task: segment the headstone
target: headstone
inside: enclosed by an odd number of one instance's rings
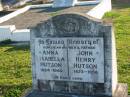
[[[48,20],[44,21],[31,29],[31,50],[32,54],[33,88],[33,92],[26,97],[127,97],[127,90],[126,85],[122,84],[122,85],[118,84],[117,77],[117,69],[116,56],[115,39],[113,30],[111,24],[104,23],[101,21],[90,17],[83,14],[76,13],[72,14],[71,12],[67,14],[63,14],[53,17]],[[117,95],[122,92],[123,96]],[[121,91],[121,89],[124,90],[125,91]]]
[[[54,0],[53,3],[53,7],[67,7],[74,6],[77,2],[77,0]]]

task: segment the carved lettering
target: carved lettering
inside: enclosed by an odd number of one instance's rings
[[[36,54],[35,52],[36,58],[36,68],[38,75],[38,79],[49,80],[59,80],[68,81],[87,82],[96,82],[103,83],[104,75],[104,63],[103,43],[103,39],[101,38],[42,38],[37,38],[35,41],[35,48]],[[74,28],[70,28],[68,27],[69,31],[74,31]],[[73,24],[69,23],[71,24],[69,25],[75,25]],[[94,78],[93,76],[94,74]]]

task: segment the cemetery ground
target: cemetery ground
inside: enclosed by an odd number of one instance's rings
[[[31,73],[30,48],[28,45],[15,45],[7,44],[3,43],[5,44],[0,44],[0,91],[1,97],[20,97],[20,96],[27,88],[31,87],[32,82]],[[108,21],[112,19],[114,25],[116,37],[117,50],[118,74],[118,78],[120,83],[128,83],[129,87],[129,95],[130,93],[130,10],[130,6],[126,5],[116,4],[114,4],[113,11],[110,12],[105,14],[104,19],[107,19]]]
[[[30,59],[30,55],[29,46],[25,45],[18,46],[6,45],[1,45],[0,48],[0,92],[3,96],[1,97],[20,97],[20,96],[24,90],[30,87],[31,87],[31,70]]]

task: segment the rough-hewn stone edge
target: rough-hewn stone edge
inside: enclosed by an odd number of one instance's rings
[[[113,97],[128,97],[128,85],[124,83],[119,83],[117,86],[117,88]],[[30,87],[29,89],[25,90],[25,91],[22,95],[21,97],[29,97],[29,95],[34,93],[37,91],[31,91]],[[45,92],[45,94],[43,91],[43,94],[47,95],[46,94],[54,95],[55,94],[56,96],[56,93],[49,93]],[[58,95],[62,95],[64,94],[59,94],[57,93],[57,96],[60,97]],[[80,96],[83,97],[88,97],[86,96]],[[104,97],[109,97],[107,96],[101,96]],[[40,91],[39,93],[41,93]],[[44,97],[44,95],[42,96]],[[91,97],[90,95],[89,97]],[[94,97],[96,97],[95,95]],[[74,95],[73,94],[73,96],[74,96]],[[78,97],[78,96],[77,95],[77,97]],[[98,96],[97,95],[97,97],[98,97]]]
[[[30,45],[31,53],[31,57],[32,71],[33,71],[32,74],[32,80],[33,86],[32,84],[33,88],[34,89],[38,89],[36,88],[37,86],[36,73],[35,67],[36,69],[35,60],[35,52],[34,54],[35,49],[34,40],[31,36],[33,36],[34,33],[30,33]],[[30,31],[32,32],[36,30],[34,30],[34,29]]]
[[[128,85],[123,83],[119,83],[115,92],[115,95],[112,97],[128,97]],[[34,95],[36,91],[32,91],[30,88],[26,90],[25,91],[22,95],[21,97],[31,97],[29,95],[34,93]],[[38,92],[42,94],[42,93],[45,94],[45,95],[42,96],[44,97],[47,93],[48,94],[50,95],[54,95],[55,94],[56,96],[56,94],[57,93],[50,93],[50,94],[46,92]],[[75,96],[76,97],[96,97],[96,96]],[[57,94],[57,95],[57,96],[60,97],[58,95],[63,95],[61,96],[63,97],[64,94],[59,94],[61,93]],[[103,97],[109,97],[107,96],[102,96]],[[97,96],[98,97],[102,97],[101,96]],[[73,97],[74,95],[71,96]],[[66,95],[66,97],[67,97],[67,96]],[[69,97],[69,96],[68,95],[68,97]]]
[[[91,16],[84,13],[74,12],[65,12],[67,13],[62,13],[54,17],[54,18],[60,15],[66,15],[64,14],[69,15],[73,14],[82,16],[87,18],[93,21],[98,22],[102,22],[102,20],[100,19],[95,18]]]
[[[121,83],[120,82],[117,86],[117,88],[115,92],[114,97],[128,97],[128,88],[127,84]]]
[[[77,95],[71,94],[57,93],[55,93],[45,92],[41,91],[33,90],[34,91],[30,91],[23,96],[20,97],[112,97],[110,96],[103,95],[91,96]]]

